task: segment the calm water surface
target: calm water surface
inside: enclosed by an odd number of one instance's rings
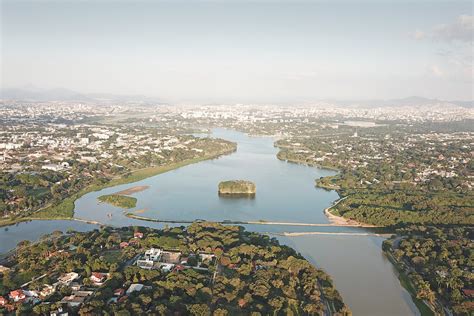
[[[137,185],[147,185],[151,188],[133,195],[138,199],[136,209],[144,216],[167,220],[192,220],[196,219],[215,220],[260,220],[317,223],[328,223],[327,219],[321,211],[321,206],[327,206],[338,198],[338,193],[315,189],[314,180],[322,176],[333,175],[334,171],[319,169],[283,162],[276,159],[277,150],[273,145],[273,139],[262,137],[249,137],[242,133],[226,130],[216,129],[212,136],[238,142],[238,151],[233,154],[187,166],[131,184],[122,185],[87,194],[76,202],[75,215],[82,218],[92,218],[102,222],[121,225],[130,223],[129,219],[121,216],[122,210],[107,204],[99,204],[97,199],[100,195],[113,193]],[[255,182],[257,189],[256,198],[224,198],[217,195],[217,187],[220,180],[243,179]],[[113,213],[112,219],[107,217],[107,213]]]
[[[24,240],[35,241],[41,236],[52,232],[58,230],[66,232],[70,229],[77,231],[89,231],[98,227],[99,226],[70,220],[47,220],[41,221],[37,221],[33,221],[17,223],[17,224],[5,227],[0,227],[0,254],[7,252],[16,246],[19,242]]]
[[[139,215],[166,220],[258,220],[315,223],[329,223],[322,211],[338,198],[337,192],[315,188],[314,182],[316,178],[336,174],[332,171],[283,162],[276,158],[277,149],[273,145],[274,139],[265,137],[250,137],[242,133],[216,128],[211,136],[238,142],[238,150],[233,154],[187,166],[134,183],[109,188],[85,195],[76,202],[75,217],[89,219],[112,225],[139,225],[161,228],[163,224],[135,220],[125,217],[122,209],[97,202],[97,196],[109,194],[140,185],[149,185],[149,189],[132,195],[138,199],[137,206],[130,211],[139,211]],[[317,266],[328,272],[332,277],[337,288],[355,315],[416,315],[418,312],[409,295],[400,285],[393,268],[381,252],[382,237],[313,235],[297,237],[278,237],[281,242],[294,248]],[[41,235],[58,229],[67,230],[67,226],[76,225],[75,230],[86,230],[96,226],[68,221],[56,221],[52,224],[43,221],[20,224],[6,231],[0,230],[1,252],[14,247],[21,239],[36,239]],[[221,180],[242,179],[253,181],[258,186],[255,199],[222,198],[217,195],[217,185]],[[364,229],[337,227],[305,227],[258,225],[245,225],[246,229],[261,232],[306,231],[345,232],[359,232]]]
[[[376,237],[354,236],[333,236],[322,235],[318,236],[279,237],[280,242],[296,249],[306,258],[315,265],[324,269],[333,279],[346,304],[350,307],[354,315],[381,315],[385,316],[412,315],[419,315],[417,308],[413,303],[409,293],[401,286],[392,265],[381,252],[381,245],[384,238]]]

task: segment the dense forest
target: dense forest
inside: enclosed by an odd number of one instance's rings
[[[457,315],[472,315],[474,308],[474,276],[473,272],[474,266],[474,228],[461,226],[447,227],[421,226],[411,226],[397,230],[397,236],[385,241],[383,245],[384,250],[395,263],[400,270],[408,277],[414,287],[413,291],[416,298],[426,301],[432,308],[443,314],[443,306],[447,307]]]
[[[324,130],[314,133],[309,137],[280,140],[275,144],[280,148],[278,159],[339,170],[338,175],[316,179],[316,186],[337,191],[344,200],[331,210],[334,214],[366,223],[384,226],[406,223],[447,224],[474,224],[474,196],[472,178],[474,174],[474,162],[472,158],[472,135],[465,132],[453,132],[445,134],[436,131],[436,125],[429,125],[431,132],[421,128],[398,125],[397,129],[393,126],[385,126],[361,129],[350,127],[340,127],[336,133],[330,134]],[[444,131],[445,126],[441,124],[440,130]]]
[[[73,314],[138,315],[150,314],[171,315],[224,315],[317,314],[349,315],[350,313],[328,275],[314,267],[291,248],[280,245],[275,238],[244,231],[242,227],[227,226],[206,222],[183,227],[167,228],[160,230],[142,227],[104,228],[85,233],[71,232],[64,234],[57,232],[44,237],[37,243],[21,242],[5,267],[10,269],[3,272],[0,282],[0,295],[6,297],[23,284],[33,279],[29,285],[22,287],[26,291],[39,291],[47,284],[53,284],[63,273],[74,272],[78,274],[77,282],[82,291],[93,291],[92,295],[81,305],[74,307],[60,302],[73,293],[72,285],[57,285],[55,292],[32,303],[10,301],[8,306],[1,310],[28,314],[45,315],[60,308]],[[216,261],[194,268],[196,260],[187,259],[187,266],[168,271],[142,269],[134,264],[134,259],[151,247],[179,251],[183,257],[192,258],[211,254]],[[102,286],[93,286],[89,280],[98,273],[109,276]],[[122,294],[133,284],[142,284],[144,289],[132,293]],[[115,296],[121,289],[122,295]]]

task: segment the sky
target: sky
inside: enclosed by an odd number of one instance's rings
[[[471,1],[348,1],[168,1],[118,1],[108,0],[86,1],[41,1],[1,0],[1,85],[3,89],[33,86],[49,89],[65,88],[87,93],[139,94],[179,102],[294,102],[333,99],[347,100],[400,98],[418,96],[448,100],[473,100],[473,5]]]

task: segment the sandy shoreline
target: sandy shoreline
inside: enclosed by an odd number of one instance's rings
[[[132,195],[132,194],[140,192],[148,189],[150,187],[147,185],[144,185],[140,186],[136,186],[120,191],[114,194],[121,195]]]
[[[347,198],[348,197],[343,197],[335,202],[331,207],[325,208],[324,213],[328,219],[331,223],[331,224],[339,226],[345,226],[356,227],[354,226],[363,227],[368,227],[366,228],[375,227],[379,227],[374,225],[359,222],[355,220],[349,219],[343,218],[345,217],[335,215],[330,212],[330,209],[336,206],[340,202]]]

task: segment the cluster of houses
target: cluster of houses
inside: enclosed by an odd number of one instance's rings
[[[133,238],[128,241],[122,241],[119,245],[120,249],[122,249],[126,248],[130,246],[134,246],[139,244],[140,238],[141,240],[144,236],[145,235],[141,232],[135,232]]]
[[[181,261],[181,252],[176,252],[164,251],[160,249],[151,248],[151,249],[146,250],[142,258],[137,260],[136,263],[138,267],[149,270],[154,269],[160,269],[165,272],[169,272],[173,269],[177,269],[180,268],[187,263],[187,259],[183,258],[184,260]]]
[[[169,251],[161,249],[150,248],[136,261],[136,265],[141,268],[149,270],[156,269],[162,270],[163,272],[178,271],[190,268],[201,270],[209,270],[202,264],[207,262],[207,266],[214,261],[215,255],[206,253],[192,254],[184,257],[180,251]]]
[[[14,310],[16,303],[27,303],[35,305],[41,302],[53,294],[59,289],[63,287],[67,287],[71,289],[71,295],[63,297],[60,303],[65,303],[71,307],[75,307],[80,305],[90,296],[95,292],[92,290],[85,290],[85,285],[79,281],[80,277],[78,273],[74,272],[69,272],[58,277],[56,282],[51,285],[45,283],[40,291],[25,289],[28,284],[24,285],[22,288],[11,291],[7,297],[0,296],[0,307],[4,307],[8,310]],[[88,284],[91,286],[102,286],[109,276],[109,273],[93,272],[88,279]],[[39,279],[47,275],[43,275],[37,279]]]
[[[66,287],[70,289],[69,294],[64,296],[59,302],[72,308],[80,306],[90,298],[94,294],[95,288],[103,285],[110,276],[109,273],[97,272],[92,272],[90,276],[86,278],[81,277],[77,272],[72,271],[58,276],[56,282],[52,284],[44,284],[40,290],[29,290],[28,286],[31,282],[22,285],[21,288],[11,291],[8,295],[0,296],[0,306],[10,311],[14,311],[17,305],[23,303],[35,305],[45,301],[52,295],[59,292],[60,289]],[[211,253],[207,253],[191,254],[187,256],[183,255],[181,251],[150,248],[136,258],[134,264],[143,269],[151,270],[154,269],[159,269],[164,272],[177,272],[190,268],[205,271],[209,270],[207,267],[215,263],[215,255]],[[134,292],[139,292],[151,288],[139,283],[134,283],[127,287],[123,287],[114,289],[114,295],[107,303],[119,302]],[[121,249],[138,244],[144,236],[143,232],[134,232],[133,238],[127,241],[123,241],[119,245]],[[66,258],[69,252],[62,250],[52,252],[46,252],[48,257],[61,255]],[[35,282],[47,276],[47,273],[34,279]],[[6,267],[0,266],[0,270],[4,272],[10,269]],[[66,312],[56,311],[56,315],[65,315]]]
[[[150,270],[154,269],[163,271],[164,272],[179,271],[190,268],[201,270],[208,270],[207,266],[214,262],[215,255],[211,253],[205,253],[201,252],[198,254],[189,254],[188,256],[184,256],[181,251],[173,250],[167,250],[155,248],[151,248],[146,250],[143,254],[137,258],[134,264],[143,269]],[[141,232],[135,232],[132,239],[128,241],[123,241],[118,245],[122,249],[138,244],[139,242],[145,235]]]
[[[67,287],[71,290],[71,294],[63,297],[59,303],[66,304],[70,307],[77,307],[83,304],[89,298],[94,294],[94,287],[100,287],[106,282],[109,277],[109,273],[93,272],[88,279],[88,286],[86,287],[83,282],[80,282],[80,275],[75,272],[69,272],[58,277],[57,282],[51,285],[45,284],[40,291],[21,289],[11,291],[7,297],[0,296],[0,307],[3,307],[10,311],[14,311],[17,304],[21,303],[25,303],[34,305],[40,303],[56,292],[62,287]],[[123,288],[114,289],[114,297],[108,302],[116,302],[134,292],[138,292],[147,289],[148,287],[138,283],[133,283],[127,289]],[[62,310],[51,313],[57,315],[66,315]]]
[[[462,293],[464,296],[468,301],[464,303],[470,310],[474,310],[474,289],[472,289],[464,288],[463,290],[462,288]]]
[[[162,152],[181,149],[200,152],[203,150],[195,147],[198,140],[191,139],[186,141],[173,135],[157,135],[144,131],[136,130],[132,132],[124,127],[96,127],[84,124],[69,126],[62,124],[46,124],[44,131],[29,125],[24,125],[9,127],[0,134],[0,169],[12,172],[17,172],[37,169],[39,166],[42,170],[61,171],[66,171],[72,167],[67,161],[75,160],[85,164],[90,163],[107,162],[113,164],[110,160],[114,155],[127,158],[144,156],[152,153],[163,159]]]

